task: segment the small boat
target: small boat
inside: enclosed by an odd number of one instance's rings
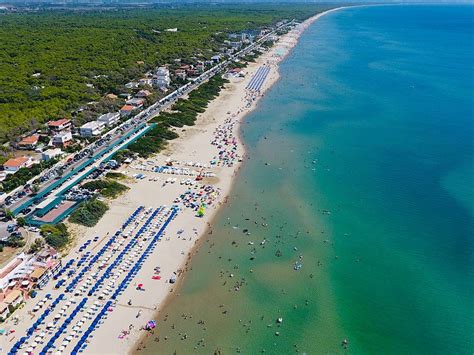
[[[297,262],[299,261],[295,262],[294,267],[293,267],[295,271],[297,271],[301,269],[303,265],[299,262]]]

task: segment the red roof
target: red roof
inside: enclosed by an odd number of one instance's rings
[[[55,121],[50,121],[47,123],[49,127],[58,127],[62,125],[64,125],[70,122],[70,120],[65,118],[64,119],[60,119]]]
[[[23,138],[19,143],[19,145],[30,145],[35,144],[37,143],[39,139],[39,135],[31,135],[31,136]]]
[[[124,105],[121,109],[121,111],[131,111],[135,109],[135,106],[129,105]]]
[[[16,158],[10,159],[3,164],[4,167],[9,167],[14,168],[23,166],[25,163],[29,161],[29,158],[27,157],[20,157]]]

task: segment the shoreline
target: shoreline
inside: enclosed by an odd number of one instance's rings
[[[355,6],[343,6],[330,9],[317,14],[306,20],[298,26],[297,36],[291,36],[294,40],[291,46],[288,46],[285,54],[281,56],[273,65],[274,75],[273,80],[268,81],[264,84],[262,92],[249,110],[245,112],[242,116],[237,127],[238,144],[242,147],[244,153],[242,162],[240,162],[234,171],[233,178],[230,183],[228,190],[228,194],[224,197],[224,201],[209,219],[208,226],[202,234],[200,234],[195,244],[189,252],[186,259],[181,265],[187,269],[178,280],[153,315],[153,319],[157,319],[164,310],[176,297],[180,296],[179,292],[186,281],[188,264],[192,261],[193,256],[198,252],[200,248],[206,240],[205,236],[212,234],[212,226],[219,214],[223,209],[241,171],[243,165],[248,157],[244,142],[242,138],[242,132],[241,127],[246,117],[257,108],[259,102],[266,92],[270,89],[278,82],[280,78],[278,65],[291,53],[293,49],[298,43],[300,37],[308,27],[320,18],[330,13]],[[149,334],[144,331],[136,340],[132,348],[127,349],[127,354],[139,354],[139,349],[148,341]],[[282,40],[294,31],[294,29],[280,38],[270,50],[258,58],[254,64],[258,64],[262,62],[262,58],[269,53],[274,53]],[[212,101],[217,101],[222,93]],[[226,90],[225,87],[222,91]]]
[[[318,19],[327,14],[347,7],[331,9],[314,15],[280,38],[272,47],[243,69],[245,76],[241,78],[231,78],[216,98],[209,103],[205,112],[198,115],[195,125],[177,128],[178,138],[169,142],[163,151],[147,159],[139,159],[119,171],[128,177],[125,183],[130,189],[118,198],[109,203],[109,209],[96,226],[91,228],[76,226],[73,231],[76,237],[68,255],[63,259],[64,263],[82,253],[77,248],[87,240],[99,236],[99,241],[90,248],[94,253],[106,243],[109,233],[120,229],[124,221],[139,205],[154,209],[175,204],[176,199],[191,190],[202,192],[202,186],[210,186],[214,189],[204,217],[198,218],[195,211],[184,206],[184,201],[179,201],[180,211],[169,226],[147,263],[142,267],[133,279],[133,284],[144,284],[144,289],[138,290],[131,285],[126,288],[113,309],[102,322],[106,323],[94,331],[94,336],[89,339],[84,353],[119,354],[133,353],[149,333],[141,331],[144,323],[155,318],[178,295],[185,279],[188,266],[212,228],[215,218],[227,202],[244,162],[248,157],[241,135],[241,126],[246,116],[256,108],[260,99],[280,78],[278,66],[291,52],[303,32]],[[206,168],[202,169],[215,175],[215,177],[205,177],[196,187],[168,181],[170,177],[184,181],[190,177],[153,172],[151,166],[163,166],[171,157],[174,162],[173,166],[202,170],[189,162],[205,164]],[[24,334],[31,320],[33,302],[28,302],[23,309],[15,312],[20,324],[14,324],[10,318],[3,324],[6,330],[14,329],[16,335],[8,341],[3,336],[0,340],[0,347],[6,349],[15,338]],[[250,93],[246,88],[254,74],[263,66],[271,69],[258,92]],[[38,291],[39,299],[55,289],[52,281],[42,290]],[[161,281],[153,280],[155,265],[160,267]],[[176,273],[176,284],[167,282]],[[133,177],[140,173],[147,177],[139,180]],[[124,329],[129,331],[127,335],[122,337]],[[218,161],[215,165],[209,166],[211,161]],[[219,155],[225,150],[224,159]],[[126,302],[133,299],[133,306]]]

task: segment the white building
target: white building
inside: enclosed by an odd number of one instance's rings
[[[19,169],[24,168],[29,168],[36,162],[30,157],[22,156],[24,157],[19,157],[10,159],[3,164],[4,171],[7,173],[14,173],[18,171]]]
[[[105,125],[110,127],[111,126],[115,125],[120,119],[120,113],[118,112],[109,112],[111,113],[104,114],[99,117],[98,116],[98,121],[103,122]]]
[[[156,72],[152,79],[152,85],[161,89],[167,89],[170,84],[171,80],[170,79],[170,75],[169,70],[165,67],[159,67]]]
[[[103,122],[99,121],[92,121],[87,123],[80,127],[80,135],[83,137],[88,137],[100,135],[101,131],[104,129],[105,125]]]
[[[52,140],[52,144],[55,146],[65,146],[72,142],[72,133],[69,131],[64,131],[53,136]]]
[[[54,148],[56,149],[51,149],[47,150],[42,153],[42,159],[46,161],[52,159],[61,155],[62,154],[63,154],[62,150],[58,148]]]

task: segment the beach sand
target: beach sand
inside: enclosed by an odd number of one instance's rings
[[[241,164],[245,159],[245,148],[238,138],[240,124],[246,115],[256,107],[258,100],[279,78],[278,64],[290,51],[303,31],[316,20],[333,9],[312,17],[282,37],[273,47],[244,69],[245,76],[241,78],[230,78],[218,97],[210,103],[206,111],[198,116],[195,126],[177,129],[178,138],[170,142],[165,150],[150,159],[135,161],[128,167],[122,167],[121,172],[131,178],[124,183],[131,188],[124,194],[110,203],[110,209],[94,228],[74,227],[75,244],[80,246],[85,240],[98,236],[102,239],[92,249],[96,252],[107,240],[107,234],[118,230],[126,218],[140,205],[156,208],[163,205],[171,206],[176,198],[188,190],[189,186],[180,184],[181,180],[191,177],[172,175],[147,171],[153,166],[166,164],[167,159],[180,162],[172,164],[176,167],[184,167],[184,162],[197,162],[208,165],[218,154],[218,148],[210,143],[215,138],[215,131],[226,122],[233,122],[231,126],[236,142],[236,152],[241,159],[230,166],[214,166],[203,170],[214,173],[215,177],[202,179],[199,183],[212,186],[220,192],[211,206],[207,207],[204,217],[197,217],[195,211],[180,204],[181,210],[166,230],[166,236],[161,240],[130,285],[118,299],[117,305],[104,322],[93,334],[84,352],[98,354],[116,354],[129,353],[135,350],[146,332],[140,329],[148,321],[155,318],[161,307],[175,295],[181,276],[181,271],[185,272],[200,236],[212,230],[212,221],[219,208],[224,205]],[[259,92],[250,95],[246,87],[253,75],[263,65],[269,66],[270,71]],[[30,322],[25,321],[14,327],[19,337],[23,335]],[[14,313],[21,319],[31,319],[25,312],[31,307],[27,307]],[[156,266],[161,268],[162,280],[151,280]],[[13,335],[7,339],[3,338],[1,346],[5,350],[12,342]],[[176,272],[178,276],[177,284],[171,284],[167,281]],[[140,173],[147,175],[143,180],[132,179],[133,175]],[[143,283],[145,289],[140,291],[131,285]],[[119,339],[120,332],[131,329],[127,336]],[[163,183],[170,177],[178,179],[175,183]],[[42,293],[52,289],[54,283],[50,282]],[[69,257],[74,257],[77,247],[73,247]],[[7,323],[5,329],[11,329],[13,325]],[[138,310],[142,310],[140,317],[136,317]],[[129,299],[133,300],[131,306],[126,303]],[[201,169],[189,168],[197,171]]]

